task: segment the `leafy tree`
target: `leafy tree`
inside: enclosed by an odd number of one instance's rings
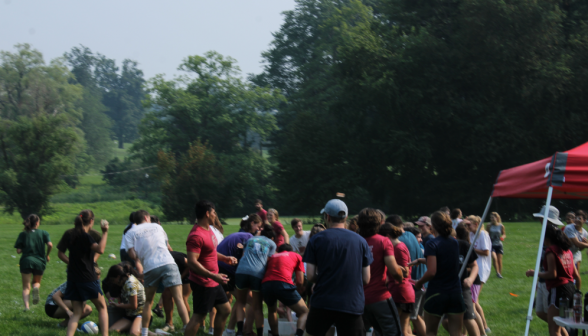
[[[162,205],[168,219],[178,219],[191,218],[194,204],[199,197],[207,197],[219,205],[218,210],[220,214],[227,215],[242,207],[245,201],[272,194],[273,189],[270,178],[271,171],[270,164],[262,155],[259,144],[276,128],[275,108],[285,100],[277,91],[258,87],[237,77],[240,72],[233,59],[214,52],[209,52],[204,56],[189,56],[180,67],[187,75],[166,82],[161,75],[151,81],[152,98],[149,102],[152,111],[148,113],[140,126],[140,137],[133,146],[133,152],[143,160],[144,164],[158,163],[164,194]],[[213,166],[215,179],[205,183],[199,176]],[[172,205],[181,198],[182,202]]]
[[[49,197],[58,190],[62,183],[62,175],[73,173],[75,168],[88,159],[82,155],[84,148],[82,133],[76,126],[82,114],[76,108],[76,102],[81,96],[81,87],[68,83],[72,75],[60,59],[53,60],[48,66],[44,63],[41,53],[33,49],[28,44],[16,45],[17,53],[0,52],[0,202],[5,206],[4,211],[11,213],[18,211],[23,218],[32,212],[41,215],[49,213]]]

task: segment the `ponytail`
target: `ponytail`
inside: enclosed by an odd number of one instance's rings
[[[39,223],[40,219],[36,214],[29,214],[31,215],[27,216],[23,222],[24,227],[22,231],[29,232]]]
[[[81,235],[84,231],[83,227],[86,226],[90,225],[90,224],[94,218],[94,213],[90,210],[83,210],[76,217],[74,221],[74,233],[71,237],[71,242],[73,243],[77,237]]]

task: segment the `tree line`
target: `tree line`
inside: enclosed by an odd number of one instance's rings
[[[214,199],[223,217],[246,213],[252,200],[259,198],[289,214],[315,214],[318,205],[342,191],[353,213],[367,204],[404,215],[418,215],[445,205],[481,212],[499,171],[542,158],[586,142],[588,83],[588,4],[582,1],[513,0],[499,2],[472,0],[297,0],[295,9],[284,12],[284,20],[267,51],[262,54],[265,69],[244,79],[234,59],[213,52],[187,57],[179,67],[185,74],[168,81],[162,75],[146,81],[136,62],[125,60],[120,70],[113,61],[84,47],[74,48],[63,57],[45,66],[39,53],[28,46],[17,46],[17,53],[3,52],[0,97],[0,200],[8,211],[41,212],[49,205],[42,195],[49,195],[66,176],[89,169],[96,162],[106,172],[156,165],[151,179],[108,177],[109,183],[159,192],[163,211],[169,220],[191,220],[191,207],[197,199]],[[501,201],[499,210],[512,216],[535,210],[536,201]],[[120,145],[132,141],[132,158],[124,161],[110,160],[113,139]],[[42,137],[31,136],[43,128]]]

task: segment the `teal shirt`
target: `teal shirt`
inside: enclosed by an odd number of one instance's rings
[[[22,250],[22,255],[20,261],[20,269],[26,269],[45,270],[46,264],[45,245],[50,242],[50,238],[49,233],[43,230],[37,230],[39,229],[28,232],[24,231],[20,233],[14,246],[14,248]]]

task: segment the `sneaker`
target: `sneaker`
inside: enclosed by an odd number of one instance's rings
[[[156,307],[152,309],[152,312],[157,316],[160,318],[163,318],[164,317],[161,307],[157,306]]]
[[[156,335],[172,335],[171,333],[164,331],[161,329],[156,329],[155,332]],[[152,333],[150,332],[149,332],[150,334]]]
[[[164,324],[166,325],[162,328],[157,330],[161,330],[167,333],[171,333],[175,332],[175,328],[174,326],[169,324]]]
[[[499,273],[497,273],[497,277],[501,279],[503,279],[503,276]]]
[[[487,335],[492,333],[490,328],[486,328],[485,331],[485,332]]]
[[[212,335],[214,334],[214,328],[210,327],[212,328],[209,328],[207,334]]]
[[[38,287],[34,287],[33,290],[33,303],[34,305],[38,304],[40,299],[39,296],[39,289]]]

